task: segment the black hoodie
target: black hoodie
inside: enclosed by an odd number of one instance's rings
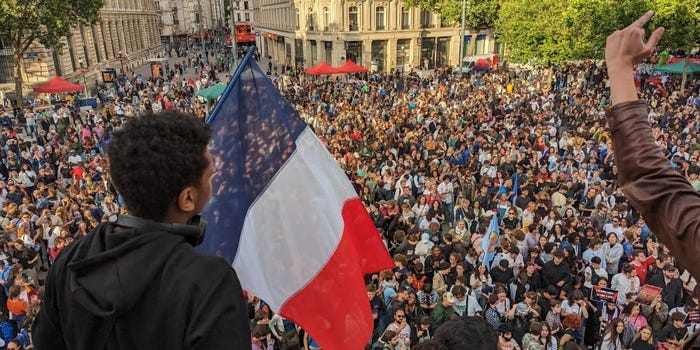
[[[114,223],[101,224],[94,232],[64,249],[48,273],[43,305],[35,323],[33,338],[37,350],[150,349],[251,349],[246,306],[239,281],[233,269],[222,259],[200,254],[181,236],[166,232],[141,232],[136,229],[114,230]]]

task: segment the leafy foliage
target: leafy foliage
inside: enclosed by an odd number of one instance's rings
[[[534,62],[544,64],[591,58],[603,58],[606,38],[612,32],[628,25],[651,8],[657,12],[653,20],[652,26],[663,26],[667,29],[660,44],[671,49],[687,51],[699,44],[700,36],[700,1],[674,0],[467,0],[466,27],[473,29],[482,29],[494,26],[501,42],[506,44],[507,55],[510,60],[522,62]],[[447,23],[459,25],[461,20],[461,0],[406,0],[408,5],[421,7],[439,12]]]
[[[16,92],[20,101],[22,88],[21,72],[22,58],[31,45],[37,40],[47,48],[60,48],[62,38],[70,36],[72,28],[80,26],[93,24],[99,22],[99,11],[105,4],[105,0],[0,0],[0,35],[8,39],[14,51],[14,61]]]
[[[673,50],[689,51],[700,43],[700,2],[696,1],[670,0],[657,0],[655,6],[656,13],[652,21],[653,27],[663,26],[665,31],[659,45],[662,47],[668,47]]]
[[[571,57],[571,47],[564,17],[566,3],[560,0],[506,0],[501,3],[498,20],[496,22],[496,30],[502,42],[506,43],[508,57],[514,61],[539,63],[544,64],[559,63]]]
[[[26,51],[33,41],[38,39],[44,46],[51,48],[59,47],[62,38],[70,35],[70,29],[78,26],[94,24],[99,20],[99,10],[105,5],[105,0],[1,0],[0,5],[0,35],[7,36],[15,50]]]
[[[498,11],[500,6],[500,2],[496,0],[466,0],[467,8],[465,15],[465,21],[466,27],[474,29],[485,29],[493,26],[497,17]],[[405,3],[409,6],[417,6],[437,12],[441,15],[444,22],[450,25],[460,25],[462,12],[462,0],[406,0]]]

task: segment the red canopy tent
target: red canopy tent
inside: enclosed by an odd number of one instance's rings
[[[307,70],[306,71],[307,74],[314,75],[319,75],[336,74],[340,73],[337,69],[329,65],[325,62],[321,62],[321,63]]]
[[[356,73],[364,73],[368,71],[368,69],[364,67],[358,65],[354,62],[350,60],[346,60],[348,61],[343,65],[337,68],[337,71],[341,73],[345,73],[349,74]]]
[[[85,90],[83,86],[79,84],[74,84],[59,77],[60,76],[55,75],[48,83],[34,87],[33,91],[41,93],[55,93],[72,92]]]

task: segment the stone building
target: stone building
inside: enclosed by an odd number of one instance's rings
[[[161,10],[160,14],[162,27],[161,40],[166,49],[173,45],[177,46],[186,44],[188,36],[192,40],[195,36],[199,36],[203,31],[223,26],[227,21],[227,13],[226,6],[223,0],[159,0],[157,3]]]
[[[160,41],[160,16],[156,0],[106,0],[106,5],[100,12],[101,21],[94,25],[75,28],[70,38],[65,38],[63,47],[57,50],[48,49],[36,42],[27,52],[24,58],[25,75],[24,79],[26,87],[47,81],[55,74],[71,80],[85,81],[89,87],[94,87],[96,80],[100,79],[100,71],[106,68],[114,68],[118,71],[135,67],[162,53]],[[14,90],[12,67],[12,49],[7,41],[0,40],[0,84],[0,91]]]
[[[323,61],[335,66],[343,64],[347,58],[373,70],[388,72],[392,70],[404,71],[420,67],[431,69],[436,67],[455,66],[459,65],[460,30],[458,26],[447,26],[438,14],[416,7],[408,7],[400,0],[257,0],[256,29],[260,34],[259,46],[263,55],[272,57],[273,61],[290,65],[299,65],[307,68]],[[465,34],[463,47],[467,59],[486,57],[499,49],[492,30]]]

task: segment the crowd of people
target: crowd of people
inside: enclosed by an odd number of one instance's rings
[[[367,277],[367,291],[374,317],[374,333],[367,349],[411,349],[426,341],[448,320],[462,316],[482,317],[498,335],[500,349],[567,349],[599,347],[603,349],[677,349],[688,341],[699,325],[696,281],[657,239],[622,193],[605,119],[610,102],[604,65],[591,62],[548,69],[520,67],[459,76],[445,68],[421,79],[418,74],[375,75],[340,79],[279,78],[280,87],[348,175],[393,256],[396,268]],[[698,129],[700,82],[691,80],[686,89],[679,89],[679,79],[664,79],[664,85],[651,84],[646,72],[638,75],[640,92],[650,104],[650,121],[658,144],[672,165],[698,189],[700,185]],[[492,220],[498,221],[498,240],[494,252],[485,255],[483,241]],[[650,300],[637,299],[641,291],[662,290]],[[615,301],[599,296],[598,290],[615,296]],[[639,71],[647,72],[654,63],[654,58]]]
[[[347,174],[391,252],[396,268],[366,277],[375,328],[367,349],[427,349],[432,339],[475,319],[486,320],[484,334],[493,334],[500,349],[572,349],[598,346],[602,349],[675,349],[691,340],[700,320],[695,279],[676,261],[622,194],[605,120],[609,97],[605,67],[593,61],[552,68],[503,67],[497,71],[456,74],[445,68],[426,74],[377,74],[321,80],[300,74],[278,74],[271,63],[270,75]],[[109,180],[109,161],[105,156],[111,133],[133,115],[174,108],[204,118],[210,109],[194,96],[197,90],[227,78],[226,48],[211,40],[207,50],[191,48],[178,52],[186,58],[176,65],[166,64],[161,78],[145,78],[135,74],[99,88],[100,110],[81,111],[71,99],[53,109],[28,107],[0,108],[2,159],[0,166],[0,282],[2,286],[0,341],[18,348],[31,346],[31,325],[42,298],[43,275],[63,248],[86,235],[102,221],[114,221],[125,209]],[[647,83],[648,75],[639,75],[640,90],[650,107],[649,119],[658,145],[668,156],[670,164],[700,190],[700,121],[700,81],[692,80],[681,90],[678,79],[664,79],[662,86]],[[313,338],[291,322],[271,312],[259,297],[248,295],[254,349],[319,349]],[[493,252],[484,250],[482,242],[492,221],[498,225],[498,239]],[[637,300],[645,286],[660,287],[662,292],[648,303]],[[596,297],[598,288],[616,293],[614,302]],[[195,77],[186,77],[186,69],[195,68]]]
[[[31,347],[31,326],[40,308],[46,271],[63,249],[88,234],[103,221],[115,221],[118,215],[126,212],[121,199],[109,180],[109,161],[106,156],[106,147],[110,143],[113,131],[121,127],[130,117],[160,110],[175,109],[192,114],[204,119],[210,108],[205,101],[195,96],[197,91],[220,82],[227,82],[229,50],[224,45],[226,32],[209,39],[206,47],[186,46],[180,51],[183,57],[164,63],[159,77],[145,77],[134,71],[119,77],[118,82],[96,85],[98,109],[81,109],[78,102],[83,94],[72,94],[44,99],[28,100],[25,106],[12,105],[7,99],[0,106],[0,141],[2,145],[0,167],[0,283],[5,288],[0,288],[0,349],[23,349]]]

